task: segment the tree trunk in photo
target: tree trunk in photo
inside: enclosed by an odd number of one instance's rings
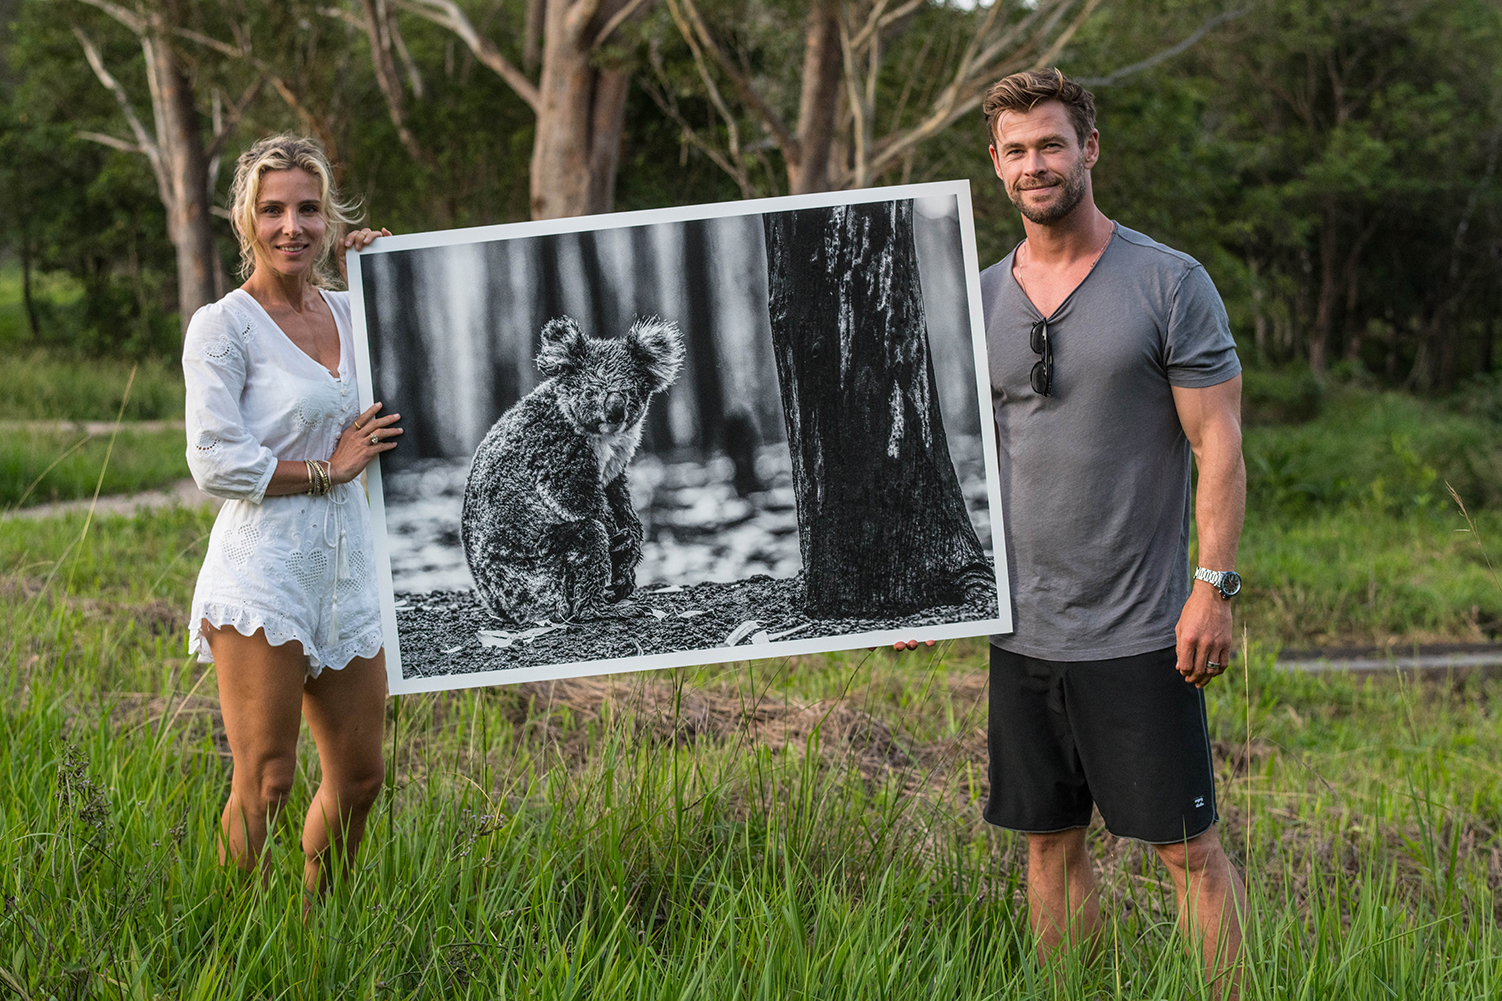
[[[912,202],[908,200],[770,214],[765,217],[772,338],[791,453],[808,613],[821,618],[907,612],[937,605],[960,603],[977,590],[994,587],[994,577],[969,520],[950,455],[935,388],[913,234]]]
[[[196,310],[222,296],[223,272],[212,230],[208,163],[192,89],[161,25],[153,25],[158,29],[150,47],[158,110],[158,141],[172,197],[166,202],[169,235],[177,257],[180,321],[184,331]]]
[[[585,20],[588,5],[554,0],[546,5],[541,77],[538,86],[537,126],[530,168],[531,212],[533,220],[609,212],[611,207],[630,76],[625,70],[597,68],[593,63],[595,41],[602,22],[608,21],[625,3],[603,3],[594,19]]]

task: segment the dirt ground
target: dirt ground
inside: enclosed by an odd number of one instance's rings
[[[802,581],[758,575],[732,583],[703,582],[686,588],[653,588],[637,592],[633,599],[645,610],[639,617],[578,623],[540,623],[523,627],[494,620],[479,603],[474,591],[446,591],[396,595],[403,677],[442,676],[694,650],[722,650],[728,646],[746,647],[746,655],[755,657],[754,647],[773,641],[819,638],[995,617],[996,600],[978,600],[964,606],[941,606],[899,617],[812,620],[802,612]],[[705,662],[725,658],[717,653]]]

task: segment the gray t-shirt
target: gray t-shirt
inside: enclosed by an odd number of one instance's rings
[[[1241,371],[1223,303],[1205,270],[1190,257],[1119,225],[1093,270],[1048,319],[1054,362],[1051,397],[1036,394],[1028,377],[1039,356],[1030,349],[1030,331],[1039,314],[1013,277],[1013,253],[980,275],[994,412],[997,425],[1008,566],[1013,592],[1014,632],[991,642],[1025,656],[1058,661],[1097,660],[1131,656],[1169,647],[1192,580],[1189,564],[1191,448],[1179,422],[1170,387],[1202,388],[1228,381]]]

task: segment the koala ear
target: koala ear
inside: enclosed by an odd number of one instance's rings
[[[627,346],[647,373],[651,392],[661,392],[674,382],[682,365],[684,350],[681,334],[676,324],[657,317],[636,320],[626,336]]]
[[[542,376],[550,378],[581,369],[586,361],[586,350],[585,335],[568,315],[548,320],[541,333],[541,348],[535,361]]]

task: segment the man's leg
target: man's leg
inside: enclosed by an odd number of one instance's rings
[[[1238,998],[1242,971],[1239,964],[1242,939],[1241,918],[1246,906],[1246,888],[1222,849],[1217,826],[1185,842],[1153,846],[1169,870],[1175,885],[1180,927],[1190,939],[1199,938],[1208,983],[1212,984],[1212,998],[1234,1001]]]
[[[1061,949],[1070,950],[1082,945],[1092,949],[1101,925],[1101,907],[1096,883],[1086,847],[1086,828],[1081,827],[1059,832],[1027,835],[1029,854],[1027,882],[1029,921],[1035,940],[1039,965],[1046,965]]]

